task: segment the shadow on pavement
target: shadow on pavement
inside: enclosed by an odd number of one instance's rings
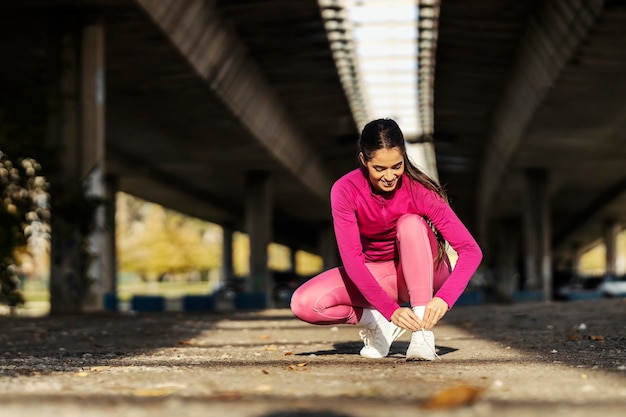
[[[302,356],[315,355],[319,356],[334,355],[358,355],[364,344],[360,341],[356,342],[342,342],[333,344],[333,349],[304,352],[296,354],[296,356]],[[409,346],[409,342],[401,341],[397,341],[392,344],[389,355],[391,356],[396,355],[404,356]],[[443,356],[449,353],[456,351],[457,349],[445,346],[437,345],[436,348],[438,356]]]
[[[302,410],[294,410],[290,411],[284,411],[272,412],[268,414],[264,414],[258,417],[351,417],[351,415],[341,413],[337,413],[330,410],[318,410],[314,411]]]
[[[209,314],[177,314],[161,313],[137,315],[124,315],[111,313],[40,317],[36,318],[10,317],[0,318],[0,376],[31,375],[59,371],[69,371],[85,367],[105,365],[160,348],[181,346],[181,341],[189,339],[204,331],[212,329],[218,321],[224,319],[223,315]]]
[[[499,342],[503,348],[508,347],[527,352],[536,360],[552,363],[561,363],[578,368],[596,368],[626,376],[626,299],[606,299],[546,303],[542,302],[528,302],[505,305],[496,304],[454,307],[444,318],[442,323],[457,326],[477,337]]]

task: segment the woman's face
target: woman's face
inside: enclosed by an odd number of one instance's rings
[[[382,148],[373,153],[372,158],[366,162],[364,156],[361,152],[359,155],[360,160],[367,169],[370,182],[375,193],[387,193],[395,190],[404,171],[404,159],[400,148],[396,147],[389,149]]]

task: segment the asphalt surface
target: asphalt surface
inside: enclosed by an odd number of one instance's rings
[[[177,416],[305,417],[408,416],[423,415],[446,416],[626,416],[626,302],[622,299],[603,299],[561,303],[536,303],[455,307],[435,329],[437,350],[442,359],[434,362],[408,362],[403,358],[411,335],[405,334],[392,347],[391,355],[383,359],[365,359],[357,355],[361,346],[357,326],[314,326],[296,320],[286,308],[256,312],[208,313],[113,314],[32,318],[0,317],[0,416]]]

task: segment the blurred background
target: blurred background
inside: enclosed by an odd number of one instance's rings
[[[340,263],[334,242],[328,197],[332,182],[357,165],[356,143],[360,129],[367,121],[385,116],[395,119],[403,129],[412,161],[446,188],[453,208],[483,247],[485,259],[459,303],[565,300],[626,295],[626,79],[626,4],[612,0],[470,0],[14,0],[0,3],[0,311],[4,314],[33,315],[103,311],[225,310],[287,307],[291,291],[316,273]]]

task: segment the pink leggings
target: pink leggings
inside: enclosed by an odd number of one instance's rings
[[[409,302],[413,306],[424,306],[432,299],[434,291],[438,290],[451,273],[448,258],[434,266],[433,257],[437,252],[437,247],[433,232],[421,216],[410,214],[399,217],[397,223],[397,241],[399,256],[399,264],[393,260],[365,264],[386,293],[399,304]],[[299,287],[292,296],[291,307],[294,314],[303,321],[315,324],[358,324],[363,308],[373,308],[348,277],[343,267],[335,267],[312,278]]]

